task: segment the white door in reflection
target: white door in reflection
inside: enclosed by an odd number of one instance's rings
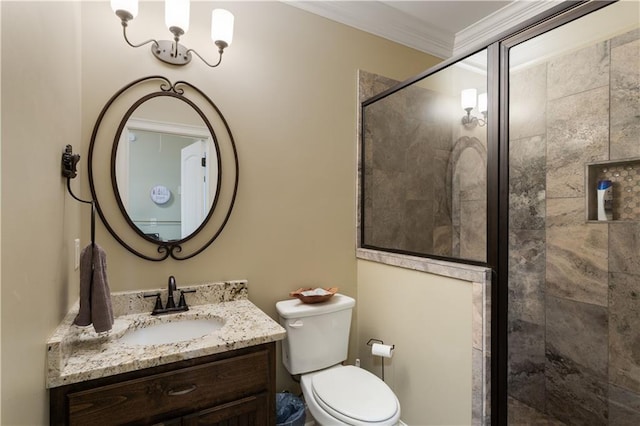
[[[203,140],[199,140],[181,150],[181,237],[185,238],[195,231],[203,222],[208,212],[209,200],[208,180],[210,163],[209,158],[209,145]]]

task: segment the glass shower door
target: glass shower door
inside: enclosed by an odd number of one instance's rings
[[[623,425],[640,424],[640,55],[639,2],[615,3],[516,45],[509,50],[508,100],[509,130],[508,362],[507,383],[509,424]],[[598,182],[606,180],[613,184],[613,217],[609,220],[598,220]]]

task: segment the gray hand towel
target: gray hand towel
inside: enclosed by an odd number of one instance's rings
[[[86,326],[93,323],[94,328],[96,332],[103,332],[111,329],[114,321],[109,287],[106,270],[106,252],[100,247],[96,243],[91,251],[92,245],[90,244],[82,250],[80,257],[80,305],[79,312],[74,321],[75,325]]]

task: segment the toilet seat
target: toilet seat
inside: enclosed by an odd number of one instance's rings
[[[311,386],[314,399],[327,413],[348,424],[387,424],[392,420],[396,420],[399,416],[399,403],[393,391],[381,380],[376,376],[365,370],[354,366],[346,366],[339,368],[334,368],[315,374],[312,378]]]

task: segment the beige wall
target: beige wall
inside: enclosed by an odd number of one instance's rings
[[[80,236],[79,213],[87,212],[67,195],[60,169],[61,155],[66,144],[71,143],[77,152],[82,150],[80,107],[80,64],[77,32],[81,9],[77,3],[52,4],[43,2],[36,7],[24,3],[2,2],[2,266],[2,403],[3,409],[1,423],[7,425],[44,424],[47,418],[48,401],[44,383],[45,341],[68,308],[69,300],[77,296],[77,274],[73,273],[72,255],[73,238]]]
[[[358,259],[357,264],[358,319],[357,342],[362,366],[377,374],[381,375],[381,358],[371,356],[371,348],[365,345],[370,338],[380,339],[386,343],[395,345],[392,358],[385,360],[385,381],[394,391],[401,402],[402,420],[410,425],[460,425],[471,424],[472,366],[472,288],[470,282],[434,275]]]
[[[1,188],[2,178],[0,172],[0,296],[2,292],[2,255],[1,257],[2,225],[1,215],[2,209],[2,192]],[[2,102],[0,101],[0,166],[2,157],[1,153],[2,141]],[[2,340],[0,337],[0,384],[2,383]],[[0,422],[2,418],[2,386],[0,385]],[[0,54],[0,82],[2,81],[2,59]],[[0,304],[0,329],[1,331],[2,319],[2,315],[1,302]],[[2,7],[0,7],[0,22],[2,22]],[[0,47],[2,43],[2,31],[0,31]],[[1,100],[1,89],[2,85],[0,84],[0,98]]]
[[[155,263],[139,259],[120,247],[99,223],[96,240],[107,250],[111,290],[164,287],[169,274],[176,275],[179,285],[202,281],[247,278],[250,284],[250,299],[269,314],[275,316],[274,304],[300,285],[337,285],[347,294],[356,296],[355,211],[357,72],[359,68],[402,80],[437,63],[438,59],[276,2],[241,2],[224,4],[236,17],[235,37],[220,68],[209,69],[197,60],[184,68],[172,68],[157,61],[146,48],[132,49],[122,40],[121,26],[106,2],[60,3],[2,2],[2,184],[2,424],[45,424],[48,418],[48,398],[44,387],[45,341],[77,296],[77,272],[72,271],[72,239],[81,234],[83,246],[89,239],[88,210],[68,197],[60,173],[60,155],[67,142],[83,155],[79,178],[72,183],[88,198],[86,156],[91,130],[99,112],[113,92],[134,79],[153,74],[189,81],[211,96],[227,118],[238,146],[240,162],[240,185],[236,207],[226,229],[211,247],[193,260]],[[139,15],[130,25],[130,36],[135,42],[169,34],[164,27],[162,3],[141,2]],[[208,35],[209,3],[192,2],[191,28],[183,42],[213,60],[215,54]],[[282,367],[278,365],[279,390],[293,385]],[[21,42],[7,45],[8,38]]]

